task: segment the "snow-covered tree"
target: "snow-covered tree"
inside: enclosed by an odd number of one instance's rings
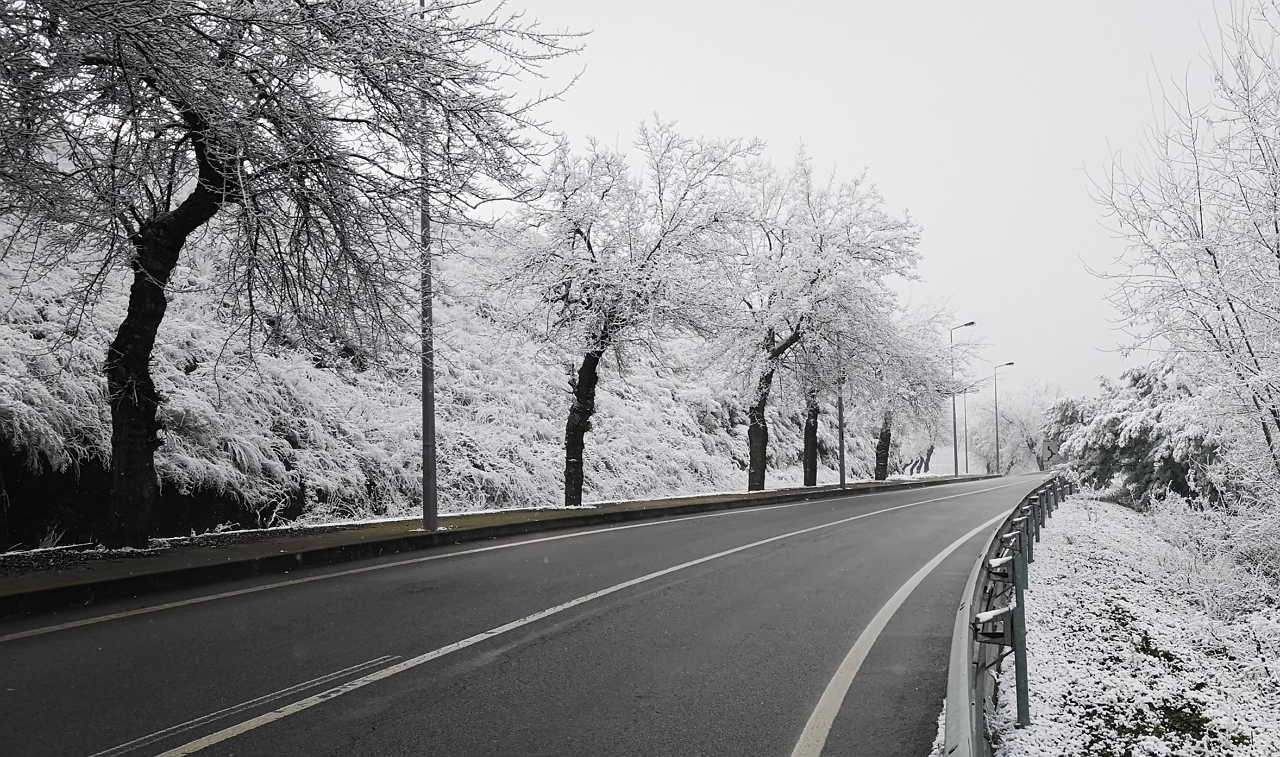
[[[1216,458],[1220,443],[1212,427],[1203,422],[1205,405],[1174,366],[1157,364],[1125,371],[1118,381],[1103,380],[1099,395],[1080,407],[1079,420],[1062,446],[1060,454],[1071,460],[1085,484],[1102,489],[1117,487],[1128,503],[1141,508],[1170,491],[1185,497],[1204,495],[1212,499],[1218,495],[1207,473]]]
[[[870,359],[864,364],[865,378],[860,382],[870,405],[878,409],[880,416],[875,456],[874,479],[883,480],[889,475],[892,465],[891,454],[895,448],[901,450],[901,443],[895,444],[895,433],[923,428],[936,423],[951,387],[947,348],[942,339],[941,325],[937,317],[902,312],[881,336],[882,342],[868,355]]]
[[[1088,399],[1068,396],[1056,399],[1045,411],[1041,434],[1045,451],[1049,458],[1063,459],[1063,446],[1074,433],[1085,424],[1088,410]]]
[[[1280,339],[1280,102],[1280,8],[1270,2],[1248,2],[1236,8],[1220,36],[1221,48],[1213,52],[1214,89],[1208,103],[1171,100],[1146,156],[1128,166],[1116,161],[1098,198],[1128,245],[1124,269],[1115,274],[1115,301],[1136,339],[1179,359],[1183,373],[1197,372],[1196,385],[1223,387],[1218,414],[1235,418],[1266,446],[1261,458],[1271,466],[1270,478],[1280,477],[1280,353],[1273,347]]]
[[[674,124],[657,120],[640,126],[634,145],[637,166],[625,155],[591,140],[580,153],[563,144],[542,179],[542,197],[523,212],[508,245],[515,255],[515,282],[535,292],[541,304],[549,338],[580,356],[571,385],[572,397],[565,428],[564,503],[571,508],[582,502],[584,441],[591,426],[603,358],[610,352],[656,349],[663,335],[704,329],[708,310],[721,291],[718,237],[727,231],[733,218],[731,185],[746,160],[759,148],[753,141],[695,139],[678,134]]]
[[[529,152],[527,108],[502,90],[513,71],[532,70],[566,49],[564,37],[543,33],[517,16],[437,0],[320,0],[316,2],[213,0],[21,0],[0,8],[0,199],[4,248],[29,254],[35,273],[70,261],[84,274],[79,294],[91,304],[114,269],[127,265],[134,272],[127,311],[104,362],[112,416],[112,493],[101,535],[110,544],[144,544],[159,490],[153,456],[163,437],[156,413],[160,402],[148,365],[166,306],[168,280],[187,242],[196,239],[218,252],[230,316],[251,332],[291,331],[295,338],[365,354],[375,352],[388,334],[402,331],[420,270],[414,226],[421,193],[431,191],[441,213],[517,181]]]
[[[1034,384],[1012,392],[1001,398],[1000,407],[1003,434],[1007,433],[1011,441],[1021,445],[1023,458],[1033,464],[1038,471],[1044,471],[1054,460],[1060,445],[1052,442],[1047,433],[1049,429],[1049,411],[1055,406],[1061,392],[1045,384]]]
[[[775,376],[789,353],[806,341],[809,356],[835,356],[876,342],[878,338],[867,333],[867,325],[887,323],[895,302],[887,283],[892,276],[910,276],[914,270],[919,229],[909,218],[892,215],[865,175],[849,182],[818,181],[809,159],[802,155],[790,171],[781,175],[769,164],[759,164],[739,185],[740,220],[733,238],[735,254],[734,288],[739,309],[727,334],[735,342],[749,380],[748,425],[748,490],[764,488],[768,448],[766,409]],[[816,361],[831,365],[831,359]]]

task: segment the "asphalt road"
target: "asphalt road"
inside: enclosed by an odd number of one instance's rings
[[[0,753],[7,755],[172,754],[281,755],[925,755],[933,738],[944,691],[950,628],[967,572],[995,522],[1041,479],[1020,477],[516,537],[224,584],[0,624]],[[97,617],[101,622],[59,630],[57,624]]]

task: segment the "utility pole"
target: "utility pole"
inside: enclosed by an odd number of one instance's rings
[[[969,461],[969,435],[967,423],[967,395],[969,392],[969,387],[966,388],[962,398],[963,425],[964,431],[964,451],[965,473],[970,474]]]
[[[971,327],[975,325],[975,321],[971,321],[951,328],[949,333],[950,345],[949,354],[952,389],[951,394],[953,429],[953,475],[959,475],[959,450],[955,382],[954,336],[954,332],[961,328]]]
[[[993,366],[993,385],[995,420],[995,437],[996,475],[1003,475],[1000,460],[999,422],[998,399],[998,369],[1001,367],[1011,366],[1015,363],[1011,361]]]
[[[420,284],[420,337],[422,428],[422,530],[433,533],[438,527],[436,435],[435,430],[433,322],[433,292],[428,171],[430,129],[428,123],[421,136],[421,148],[420,233],[421,255]],[[426,0],[420,0],[423,22],[427,22]]]

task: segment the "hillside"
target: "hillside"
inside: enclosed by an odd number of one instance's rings
[[[227,524],[261,526],[297,519],[320,522],[410,513],[420,506],[419,382],[416,357],[407,354],[362,371],[289,349],[251,350],[221,312],[212,277],[198,255],[184,263],[172,280],[169,309],[160,332],[152,368],[166,404],[161,408],[166,440],[156,454],[166,500],[157,525],[163,535],[211,529]],[[125,278],[118,275],[106,281],[98,306],[79,314],[73,272],[62,268],[40,278],[0,262],[4,285],[0,321],[0,536],[3,547],[84,537],[110,486],[104,469],[110,446],[110,420],[100,368],[107,344],[124,310]],[[446,283],[437,304],[437,404],[441,511],[557,506],[560,501],[563,427],[569,400],[569,356],[538,340],[537,328],[519,323],[508,293],[464,286],[476,274],[474,260],[443,260],[439,277]],[[745,413],[737,392],[742,380],[691,345],[673,344],[661,354],[609,355],[587,452],[586,499],[594,501],[745,488]],[[799,481],[800,401],[791,380],[782,378],[771,407],[771,484]],[[866,475],[872,454],[870,425],[850,407],[850,471]],[[824,412],[820,433],[824,480],[834,480],[835,415]]]

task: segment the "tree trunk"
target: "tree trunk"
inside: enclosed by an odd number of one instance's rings
[[[581,506],[583,482],[585,435],[590,429],[590,420],[594,413],[596,390],[599,378],[598,369],[603,350],[593,350],[586,353],[578,370],[574,390],[574,398],[569,412],[565,434],[564,503],[567,508]]]
[[[929,473],[932,454],[934,453],[934,445],[930,444],[927,449],[923,461],[923,473]]]
[[[877,442],[874,475],[874,480],[885,480],[888,476],[888,465],[892,439],[891,435],[892,411],[885,411],[882,425]]]
[[[765,470],[768,442],[768,431],[765,413],[769,393],[775,370],[771,368],[760,375],[754,401],[748,410],[749,425],[748,430],[749,454],[748,477],[748,491],[763,490],[765,483]]]
[[[151,516],[161,495],[154,462],[154,452],[162,443],[157,413],[161,399],[152,379],[149,365],[156,335],[166,310],[165,287],[188,235],[211,218],[218,209],[217,196],[202,183],[177,209],[158,215],[143,224],[132,239],[135,255],[127,313],[110,346],[104,368],[112,419],[111,492],[105,521],[101,526],[100,540],[108,547],[145,547],[150,533]]]
[[[803,443],[802,458],[804,486],[815,486],[817,482],[818,452],[817,436],[819,408],[815,392],[807,392],[806,401],[803,434]]]
[[[1027,437],[1024,442],[1028,450],[1029,454],[1035,462],[1037,466],[1037,470],[1041,472],[1045,471],[1045,459],[1037,450],[1037,445],[1036,440],[1032,437]]]

